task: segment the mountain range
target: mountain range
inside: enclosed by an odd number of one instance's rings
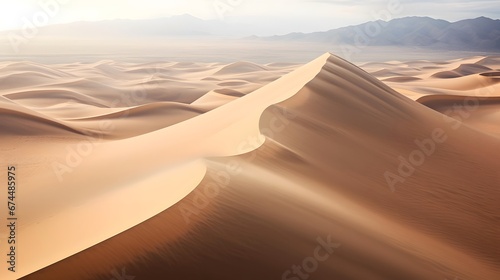
[[[500,21],[484,17],[453,22],[427,17],[409,17],[394,19],[387,22],[380,20],[368,22],[358,25],[344,27],[322,32],[306,33],[293,33],[268,37],[251,36],[255,27],[216,20],[203,20],[187,14],[167,18],[134,20],[122,19],[93,22],[77,22],[39,27],[35,30],[37,35],[48,38],[72,38],[90,41],[97,39],[113,40],[117,38],[139,39],[146,38],[166,39],[185,38],[212,38],[216,39],[223,38],[242,39],[246,41],[271,42],[311,42],[331,44],[333,46],[345,45],[364,46],[383,46],[416,47],[451,50],[478,51],[500,51]],[[15,30],[0,32],[0,43],[6,42],[15,35],[19,38],[23,36],[25,30]]]
[[[440,48],[455,50],[500,50],[500,20],[495,20],[484,17],[469,19],[453,22],[425,17],[405,17],[386,22],[381,20],[368,22],[363,24],[333,29],[325,32],[303,33],[293,33],[281,36],[275,36],[262,38],[258,37],[254,37],[254,39],[272,40],[279,41],[302,41],[319,42],[335,44],[371,46],[408,46]]]

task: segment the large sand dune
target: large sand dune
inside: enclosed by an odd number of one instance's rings
[[[19,170],[18,208],[19,264],[16,276],[25,279],[111,279],[125,273],[140,279],[447,279],[493,280],[500,277],[499,225],[500,143],[499,84],[494,72],[500,70],[499,57],[478,57],[437,63],[429,61],[374,63],[362,65],[365,71],[329,53],[301,67],[287,64],[260,65],[244,62],[230,64],[192,63],[127,64],[109,61],[87,64],[38,65],[30,62],[1,64],[0,77],[5,83],[0,92],[2,166],[15,163]],[[12,274],[0,269],[2,279],[16,279]]]

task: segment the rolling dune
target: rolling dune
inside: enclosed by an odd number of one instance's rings
[[[492,73],[500,67],[496,57],[478,57],[442,62],[421,61],[364,64],[360,68],[334,55],[326,54],[305,65],[235,63],[227,65],[203,63],[128,64],[109,61],[86,64],[38,66],[31,71],[27,62],[22,68],[26,75],[41,72],[44,78],[20,88],[11,82],[0,90],[2,165],[16,164],[19,169],[19,262],[18,279],[116,279],[128,274],[130,279],[367,279],[445,279],[490,280],[500,278],[500,227],[499,186],[500,130],[500,86]],[[2,269],[1,279],[16,279]],[[0,68],[0,78],[12,75]]]

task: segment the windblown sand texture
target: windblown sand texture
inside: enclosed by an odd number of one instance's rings
[[[143,279],[302,279],[295,275],[283,278],[283,273],[313,254],[318,238],[329,238],[340,246],[310,274],[310,279],[448,279],[487,280],[500,279],[500,83],[500,57],[481,57],[439,62],[426,61],[371,63],[357,66],[328,53],[305,65],[236,63],[226,65],[214,63],[169,63],[132,64],[109,61],[87,64],[42,65],[29,62],[0,62],[0,144],[2,167],[13,163],[18,167],[19,269],[15,277],[2,268],[0,279],[112,279],[117,271]],[[397,173],[401,162],[419,148],[415,142],[431,139],[437,129],[443,140],[405,180],[390,187],[384,174]]]

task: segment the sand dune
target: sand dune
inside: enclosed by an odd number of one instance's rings
[[[74,91],[58,89],[44,89],[42,90],[36,90],[20,91],[13,93],[8,94],[4,94],[4,96],[11,100],[24,104],[30,107],[46,107],[71,102],[75,102],[79,104],[83,104],[102,108],[107,106],[103,104],[97,99]],[[51,98],[45,98],[43,97],[50,94]]]
[[[393,77],[385,79],[384,79],[381,81],[388,82],[400,82],[400,83],[416,81],[421,80],[421,78],[409,76],[405,76],[407,77]]]
[[[244,94],[238,91],[227,89],[217,90],[211,91],[201,97],[192,103],[192,105],[198,105],[210,109],[214,109],[232,101],[240,97],[244,96]]]
[[[123,272],[139,279],[456,279],[492,280],[500,276],[500,253],[495,245],[500,243],[499,174],[500,145],[498,83],[485,73],[491,73],[497,60],[481,57],[437,63],[429,61],[374,63],[363,65],[364,70],[331,54],[326,54],[301,67],[285,64],[261,66],[247,63],[221,64],[183,63],[164,62],[153,78],[146,76],[154,67],[148,64],[132,65],[106,61],[95,64],[51,65],[70,74],[58,76],[61,86],[34,83],[35,91],[4,87],[0,93],[2,121],[1,139],[5,145],[5,165],[15,162],[22,172],[23,187],[19,189],[20,240],[18,277],[25,279],[110,279]],[[149,94],[135,95],[127,88],[131,85],[142,87]],[[117,95],[129,97],[130,101],[111,102]],[[435,75],[447,71],[459,73],[459,77]],[[76,93],[70,105],[63,102],[71,93]],[[451,111],[458,103],[465,112]],[[2,280],[13,276],[1,271]],[[293,269],[294,264],[303,267],[300,273]],[[56,78],[58,71],[43,73]],[[171,95],[170,90],[179,90],[180,96]],[[326,254],[318,257],[316,247]],[[86,77],[75,84],[75,77]],[[395,174],[388,182],[387,173]]]
[[[433,77],[440,78],[456,78],[470,75],[475,74],[481,73],[492,70],[492,69],[489,68],[485,66],[483,66],[479,64],[462,64],[457,68],[453,70],[449,71],[439,72],[433,75]]]
[[[157,102],[152,104],[143,105],[107,114],[87,118],[73,119],[67,122],[77,127],[81,127],[91,131],[102,131],[101,125],[107,122],[113,129],[109,136],[104,130],[101,138],[120,139],[133,137],[161,129],[181,122],[200,115],[212,109],[205,106],[192,106],[179,103]]]
[[[500,76],[500,71],[491,71],[493,72],[489,72],[481,73],[480,75],[492,78],[499,78]]]
[[[496,55],[498,56],[490,56],[483,58],[477,62],[477,64],[485,66],[492,68],[496,68],[496,69],[500,68],[500,56]]]
[[[236,62],[223,67],[213,75],[217,75],[232,74],[244,73],[267,70],[262,66],[260,66],[252,63],[246,62]]]
[[[383,63],[371,63],[362,65],[368,72],[387,83],[387,84],[401,93],[415,100],[428,95],[452,95],[486,97],[494,97],[500,95],[500,88],[495,70],[500,66],[497,56],[490,57],[477,57],[446,61],[437,62],[425,61],[399,63],[395,62],[391,64]],[[392,67],[397,69],[392,76],[387,74],[378,72],[382,67]]]
[[[484,133],[500,136],[500,126],[498,125],[500,122],[500,97],[491,97],[487,98],[483,97],[477,97],[473,99],[467,96],[437,95],[429,95],[421,98],[417,101],[433,109],[459,121],[463,124],[473,129],[479,130]],[[457,105],[462,105],[467,103],[470,110],[465,109],[457,115]]]

